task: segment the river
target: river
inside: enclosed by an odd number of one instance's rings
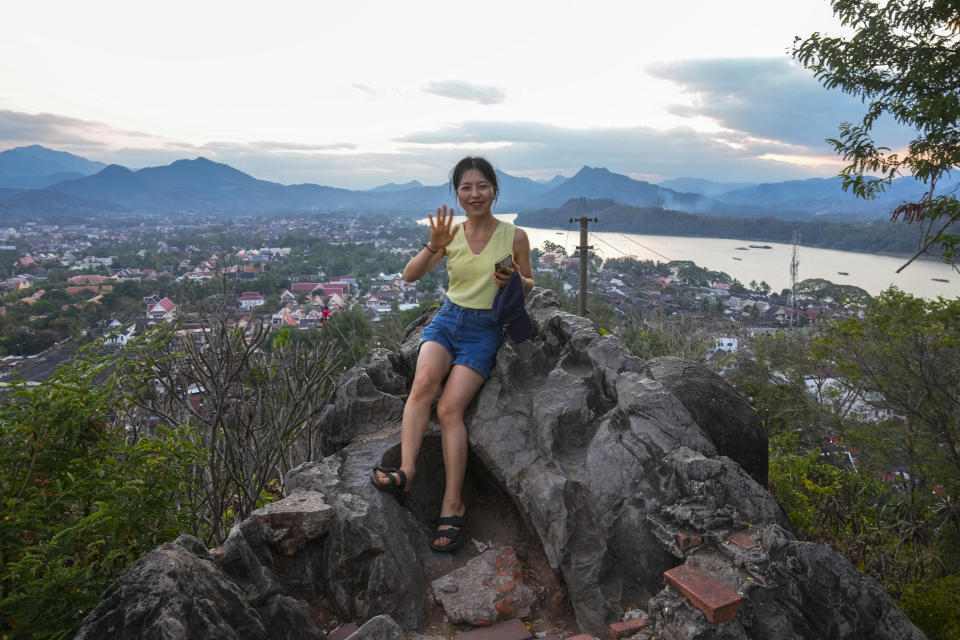
[[[691,260],[701,267],[726,273],[748,286],[752,280],[765,281],[777,292],[790,286],[790,266],[792,245],[768,242],[696,237],[643,235],[590,230],[589,243],[603,259],[627,256],[658,261]],[[951,298],[960,297],[960,276],[949,265],[930,259],[917,260],[899,274],[895,271],[906,262],[906,258],[801,246],[798,250],[798,281],[813,278],[822,278],[835,283],[855,285],[874,295],[893,285],[912,295],[929,298],[940,296]],[[561,245],[571,254],[579,243],[579,224],[574,223],[569,229],[544,229],[524,227],[530,239],[531,247],[542,247],[545,240]],[[512,221],[517,214],[497,214],[497,218]],[[771,249],[750,248],[750,245],[765,245]],[[936,281],[932,278],[944,279],[949,282]]]

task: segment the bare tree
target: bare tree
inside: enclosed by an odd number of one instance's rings
[[[152,335],[125,352],[124,368],[129,374],[129,395],[145,414],[161,424],[187,424],[207,455],[204,467],[197,469],[198,493],[193,498],[203,506],[203,519],[198,529],[217,543],[224,539],[232,523],[249,516],[270,480],[281,480],[286,471],[321,454],[317,428],[338,370],[340,349],[329,339],[316,342],[293,340],[287,330],[271,340],[269,327],[254,323],[242,328],[226,314],[204,317],[198,329],[188,331],[169,326],[156,327]]]

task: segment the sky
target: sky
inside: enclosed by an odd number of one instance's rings
[[[0,15],[0,150],[34,143],[134,169],[202,156],[282,184],[312,183],[356,189],[416,179],[426,184],[444,183],[453,164],[464,155],[482,154],[507,173],[539,180],[573,173],[586,164],[652,182],[687,176],[726,182],[764,182],[835,175],[843,165],[823,139],[836,135],[839,122],[858,120],[864,109],[858,98],[826,90],[788,54],[795,35],[842,32],[826,0],[674,0],[670,2],[527,0],[373,2],[169,0],[162,2],[40,0],[2,3]]]

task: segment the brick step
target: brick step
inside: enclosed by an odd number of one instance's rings
[[[743,598],[731,589],[708,574],[694,567],[685,564],[673,568],[664,573],[665,582],[683,595],[698,609],[702,612],[708,621],[716,624],[736,617],[743,605]]]
[[[649,514],[645,517],[650,525],[650,531],[665,548],[673,555],[679,559],[683,560],[691,549],[701,546],[704,542],[704,535],[690,528],[680,526],[660,516],[653,514]]]

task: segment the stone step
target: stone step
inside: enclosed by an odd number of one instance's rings
[[[743,598],[731,589],[711,576],[689,565],[680,565],[665,572],[664,577],[667,584],[681,593],[698,609],[702,612],[710,623],[719,623],[731,619],[738,614],[743,605]]]

